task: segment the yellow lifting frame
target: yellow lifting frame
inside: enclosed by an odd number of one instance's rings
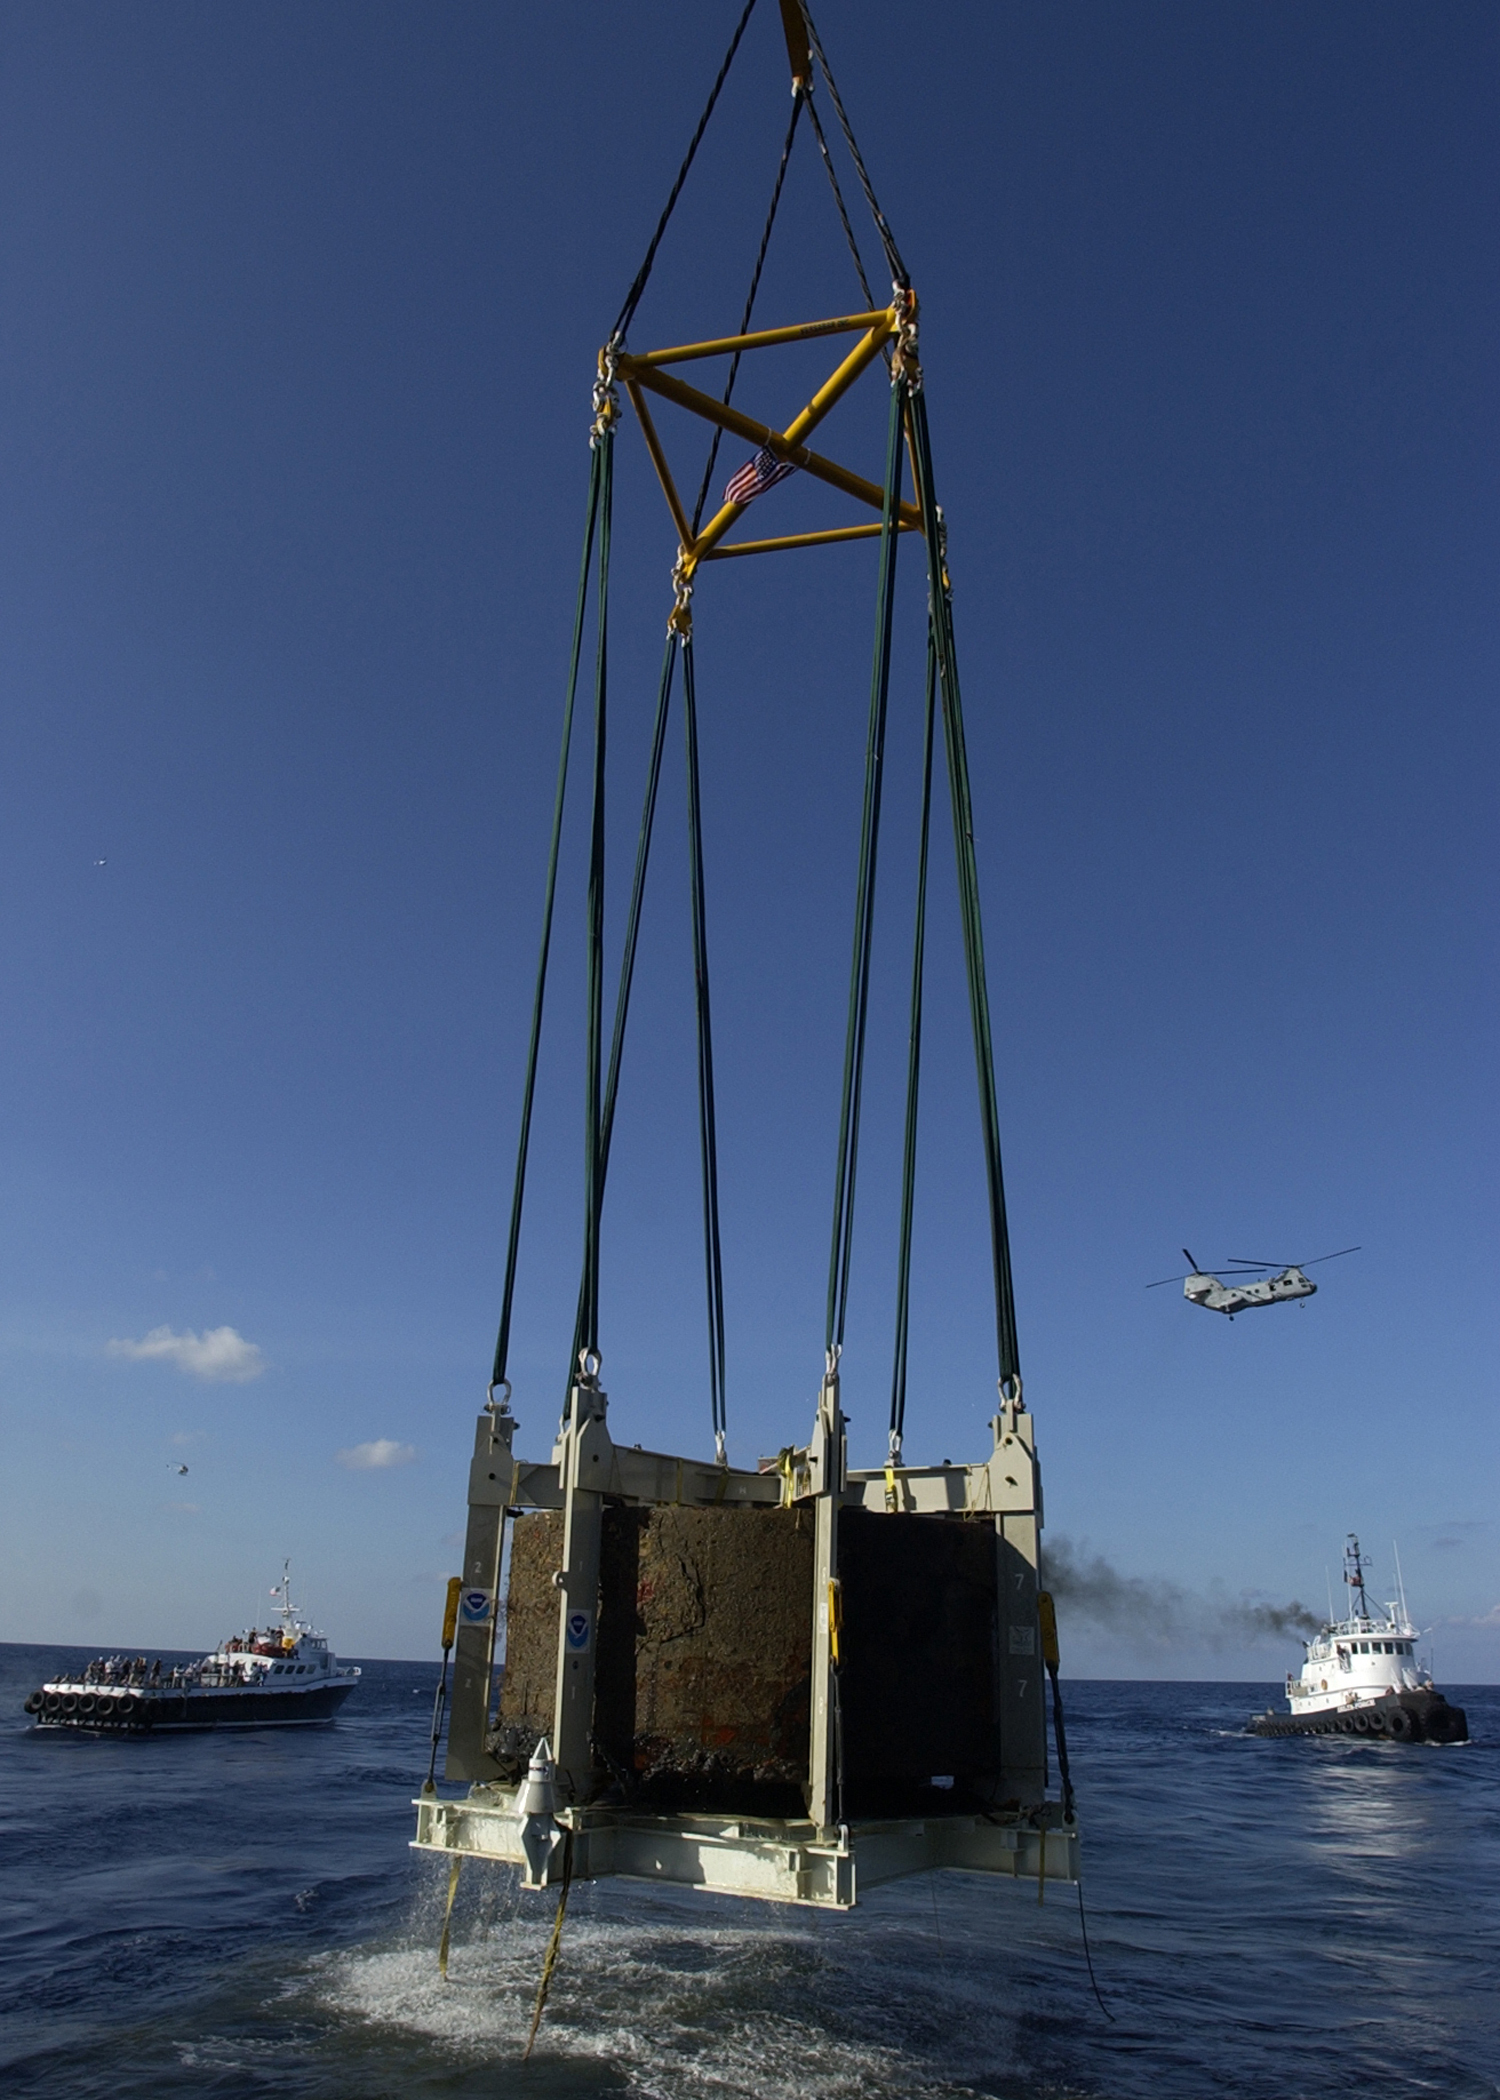
[[[600,352],[600,376],[622,380],[636,414],[680,541],[679,579],[687,583],[701,561],[835,543],[879,535],[880,525],[860,525],[730,544],[720,544],[748,505],[727,502],[695,536],[679,495],[644,394],[650,393],[760,447],[877,510],[884,508],[882,487],[811,450],[804,441],[916,312],[914,299],[909,306],[829,319],[636,354]],[[861,331],[861,339],[783,432],[750,417],[663,370],[667,365]],[[921,515],[915,504],[903,502],[898,507],[897,529],[921,531]]]

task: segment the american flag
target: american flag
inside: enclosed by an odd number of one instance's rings
[[[724,502],[746,505],[797,470],[794,463],[777,457],[769,447],[762,447],[727,483],[724,492]]]

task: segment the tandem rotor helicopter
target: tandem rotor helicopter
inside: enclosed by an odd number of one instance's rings
[[[1181,1250],[1190,1264],[1190,1274],[1160,1279],[1146,1288],[1157,1288],[1181,1280],[1186,1298],[1192,1303],[1232,1317],[1239,1311],[1314,1296],[1318,1287],[1305,1273],[1306,1268],[1361,1250],[1356,1245],[1303,1263],[1287,1265],[1230,1258],[1221,1276],[1202,1270],[1188,1248]]]

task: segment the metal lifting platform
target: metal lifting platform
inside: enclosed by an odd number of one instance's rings
[[[736,334],[635,355],[626,340],[659,243],[753,6],[749,1],[656,235],[598,362],[585,535],[499,1332],[488,1402],[476,1425],[463,1575],[452,1587],[443,1666],[456,1639],[445,1778],[469,1785],[463,1799],[439,1798],[433,1774],[417,1803],[416,1847],[450,1857],[450,1903],[464,1857],[519,1866],[526,1888],[560,1887],[559,1924],[570,1881],[615,1875],[838,1910],[889,1878],[937,1867],[1073,1883],[1079,1846],[1056,1691],[1056,1627],[1040,1579],[1041,1490],[1032,1418],[1022,1402],[970,794],[942,513],[936,504],[913,289],[871,186],[804,0],[780,0],[793,84],[792,115],[750,293]],[[823,1367],[809,1440],[743,1471],[726,1461],[723,1306],[691,599],[705,563],[853,540],[878,544],[876,635]],[[667,712],[680,659],[685,720],[714,1460],[693,1460],[615,1443],[600,1378],[598,1241]],[[1000,1391],[989,1455],[968,1465],[902,1463],[929,838],[935,750],[946,760],[989,1201]],[[925,738],[889,1459],[881,1469],[849,1470],[839,1372],[849,1280],[897,551],[908,534],[923,548],[927,583]],[[592,563],[598,564],[593,801],[588,898],[588,1091],[583,1269],[564,1416],[548,1462],[518,1459],[506,1369],[568,761]],[[652,754],[608,1055],[604,1035],[605,720],[608,551],[621,388],[634,412],[678,540]],[[805,111],[816,134],[865,296],[861,312],[778,328],[752,329],[754,299],[798,122]],[[742,358],[851,334],[859,340],[783,428],[746,416],[730,401]],[[864,375],[885,373],[890,403],[883,483],[812,450],[807,439]],[[748,507],[794,470],[866,508],[865,521],[755,539],[728,538]],[[872,297],[813,99],[814,60],[832,101],[894,281],[888,307]],[[715,433],[694,509],[680,496],[651,402],[706,421]],[[702,521],[723,434],[758,447]],[[668,368],[728,357],[729,379],[716,398]],[[1062,1798],[1048,1798],[1045,1678],[1051,1674]],[[506,1663],[495,1698],[497,1633],[504,1622]]]
[[[1038,1606],[1040,1483],[1031,1417],[1012,1401],[1000,1407],[989,1460],[969,1465],[847,1470],[836,1371],[825,1377],[810,1441],[756,1472],[615,1445],[598,1383],[580,1377],[549,1463],[526,1463],[513,1456],[514,1418],[497,1405],[477,1420],[445,1776],[472,1784],[465,1799],[418,1798],[418,1848],[518,1865],[531,1888],[560,1881],[565,1849],[551,1846],[535,1874],[526,1856],[526,1768],[540,1743],[550,1744],[570,1877],[621,1875],[779,1901],[848,1909],[863,1888],[937,1866],[1070,1883],[1078,1876],[1078,1831],[1046,1792],[1044,1661]],[[753,1512],[799,1512],[797,1574],[805,1577],[800,1615],[775,1578],[790,1556],[756,1541],[717,1596],[698,1568],[699,1625],[715,1667],[695,1669],[692,1643],[675,1689],[651,1685],[639,1560],[623,1593],[606,1535],[625,1513],[678,1515],[668,1550],[681,1558],[684,1530],[732,1554]],[[537,1656],[512,1657],[498,1711],[491,1704],[505,1528],[546,1514],[557,1557],[511,1557],[510,1622],[555,1602],[551,1679]],[[911,1594],[911,1616],[929,1637],[900,1642],[878,1571],[904,1550],[902,1573],[940,1572],[953,1590],[958,1547],[964,1596]],[[690,1784],[752,1805],[666,1809],[630,1795],[642,1752],[622,1763],[635,1744],[650,1745],[658,1794]],[[769,1814],[753,1805],[784,1791],[801,1752],[803,1813]],[[862,1523],[872,1549],[840,1558],[840,1533]],[[858,1814],[860,1807],[913,1806],[926,1794],[921,1814]],[[726,1674],[751,1686],[749,1710],[725,1691]],[[755,1713],[754,1689],[772,1692]]]

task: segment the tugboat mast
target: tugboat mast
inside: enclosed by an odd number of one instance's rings
[[[1366,1594],[1365,1578],[1358,1536],[1352,1533],[1348,1534],[1344,1558],[1344,1579],[1351,1592],[1351,1612],[1362,1623],[1369,1623],[1371,1615]]]

